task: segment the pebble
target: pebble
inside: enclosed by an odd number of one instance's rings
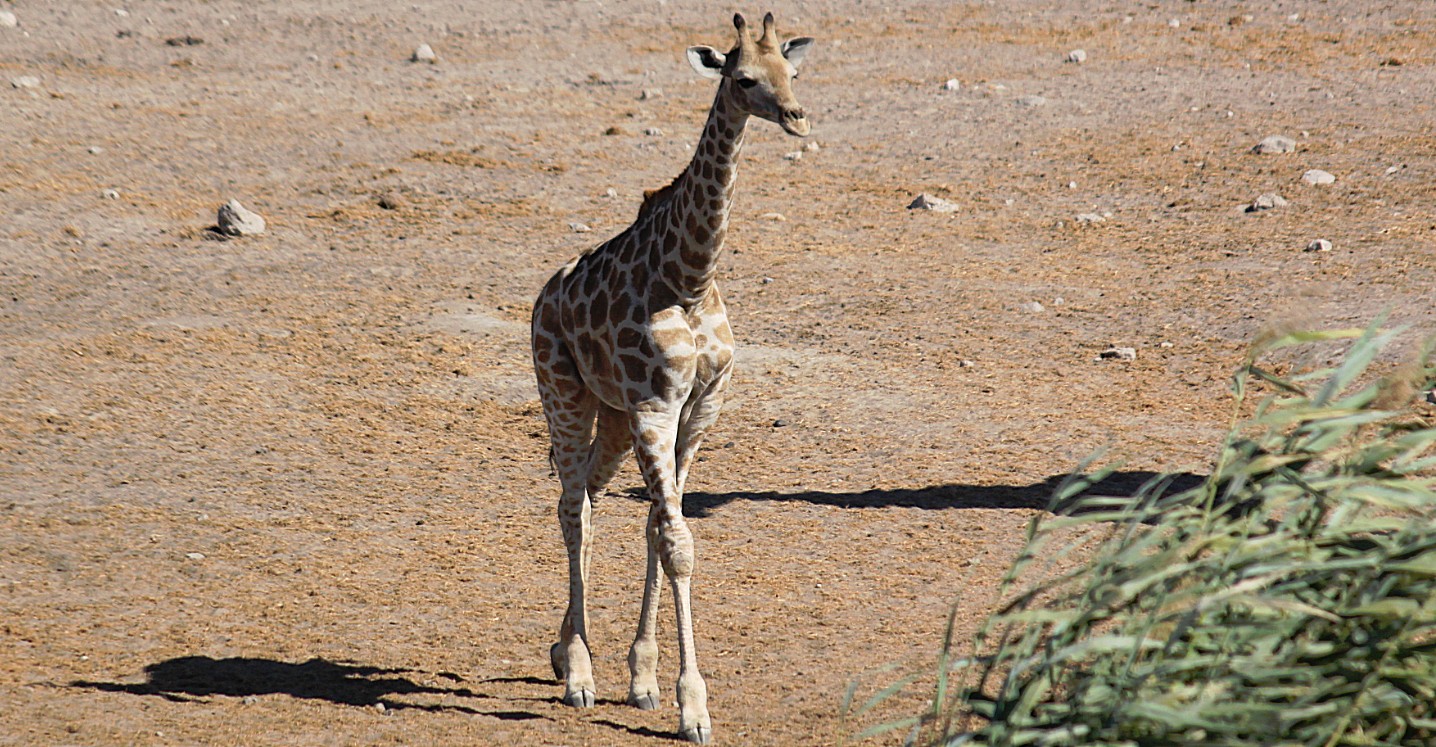
[[[1333,246],[1331,241],[1324,239],[1319,239],[1309,242],[1305,248],[1305,252],[1328,252],[1332,250]]]
[[[427,44],[420,44],[413,52],[411,56],[411,61],[418,63],[422,62],[424,63],[435,64],[437,60],[434,50]]]
[[[917,196],[907,207],[910,210],[927,210],[935,212],[954,212],[958,209],[956,205],[949,201],[922,193]]]
[[[1336,182],[1336,177],[1330,173],[1323,170],[1313,169],[1305,172],[1302,177],[1302,181],[1311,185],[1327,185]]]
[[[955,91],[959,90],[961,85],[959,80],[955,78],[949,79],[943,84],[943,89],[949,91]]]
[[[760,279],[760,283],[765,285],[770,284],[774,282],[774,278],[766,276]]]
[[[608,188],[605,193],[605,196],[609,198],[615,198],[619,197],[618,191],[614,188]]]
[[[1079,224],[1093,224],[1105,222],[1106,218],[1102,215],[1094,213],[1084,213],[1074,216],[1074,221]]]
[[[578,233],[587,233],[592,231],[591,227],[581,222],[570,222],[568,225],[573,232]]]
[[[784,158],[787,160],[792,161],[797,161],[802,159],[803,155],[802,151],[795,151],[784,154]]]
[[[1033,108],[1041,107],[1046,105],[1047,101],[1044,96],[1036,95],[1020,96],[1015,102],[1021,106]]]
[[[1087,59],[1087,53],[1082,49],[1075,49],[1066,54],[1066,61],[1070,63],[1079,64],[1084,63]]]
[[[1296,148],[1296,141],[1289,137],[1278,135],[1273,135],[1265,138],[1252,148],[1251,152],[1259,154],[1280,154],[1293,152]]]
[[[1039,302],[1034,301],[1021,304],[1020,308],[1024,311],[1032,313],[1041,313],[1045,311],[1045,307]]]
[[[402,200],[397,194],[391,193],[386,193],[379,198],[377,203],[380,208],[387,210],[394,210],[398,209],[403,205]]]
[[[1399,172],[1405,166],[1392,166],[1387,168],[1384,172],[1385,175],[1392,175]]]
[[[769,212],[761,215],[760,218],[766,220],[778,222],[785,222],[787,219],[783,214],[775,212]]]
[[[120,195],[118,191],[114,189],[107,189],[102,192],[102,197],[105,199],[119,199]]]
[[[661,136],[665,133],[660,128],[654,127],[649,127],[644,130],[644,134],[648,136]]]
[[[1102,351],[1099,355],[1099,359],[1130,361],[1136,360],[1137,356],[1136,349],[1129,347],[1113,347]]]
[[[1266,193],[1261,195],[1252,203],[1246,207],[1245,212],[1252,213],[1271,209],[1284,207],[1288,204],[1287,200],[1278,194],[1274,193]]]
[[[18,24],[18,20],[16,15],[12,12],[5,10],[0,10],[0,27],[7,28],[15,28]]]
[[[971,368],[975,366],[975,362],[970,360],[965,359],[958,362],[959,368]]]
[[[218,209],[217,226],[220,233],[231,236],[259,235],[265,232],[266,222],[261,216],[247,209],[236,200],[230,200]]]
[[[205,554],[198,552],[190,552],[186,554],[186,558],[193,560],[203,560],[207,557]]]
[[[93,155],[98,155],[103,153],[104,149],[99,146],[91,146],[87,148],[87,152]]]
[[[652,100],[664,98],[664,92],[660,89],[654,88],[656,89],[643,89],[640,93],[639,100]]]
[[[803,150],[809,152],[816,152],[820,150],[820,144],[816,141],[810,141],[803,146]]]
[[[1170,349],[1174,347],[1174,343],[1168,341],[1164,341],[1159,344],[1159,348],[1166,349]]]
[[[35,88],[40,85],[40,79],[35,76],[19,76],[11,80],[11,86],[18,89]]]
[[[255,704],[259,701],[258,697],[254,695],[248,695],[242,698],[242,703],[249,705]]]
[[[773,427],[785,427],[789,425],[789,421],[785,419],[778,419],[773,422]]]

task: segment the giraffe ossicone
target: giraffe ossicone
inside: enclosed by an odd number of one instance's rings
[[[536,378],[551,439],[551,456],[562,486],[558,514],[569,562],[569,599],[557,642],[549,651],[555,675],[565,683],[564,703],[587,708],[596,702],[585,608],[590,559],[592,498],[605,487],[629,452],[634,452],[650,497],[646,582],[637,633],[629,652],[629,703],[648,710],[659,706],[656,630],[662,571],[673,592],[680,662],[677,689],[680,734],[689,741],[706,744],[713,736],[705,682],[698,669],[689,593],[695,562],[693,537],[681,511],[687,473],[705,433],[717,418],[733,364],[733,338],[716,278],[734,191],[737,161],[751,116],[775,122],[789,134],[806,137],[811,127],[790,86],[813,40],[804,36],[779,42],[771,12],[756,36],[740,13],[733,18],[738,41],[726,54],[706,45],[688,48],[687,56],[695,71],[720,83],[691,163],[670,185],[646,195],[635,222],[619,234],[570,261],[549,280],[536,300],[531,325]]]

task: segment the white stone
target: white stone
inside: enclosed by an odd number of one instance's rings
[[[1084,63],[1087,59],[1087,53],[1082,49],[1074,49],[1067,54],[1066,61],[1071,63],[1078,64]]]
[[[116,8],[114,11],[117,16],[122,17],[128,17],[130,14],[128,10],[123,8]]]
[[[203,560],[207,557],[205,554],[198,552],[190,552],[186,554],[186,558],[193,560]]]
[[[810,141],[803,146],[803,150],[809,152],[816,152],[821,149],[819,143],[816,141]]]
[[[1392,175],[1400,171],[1404,166],[1391,166],[1386,169],[1384,173],[1386,175]]]
[[[644,130],[644,134],[648,136],[661,136],[665,133],[660,128],[656,127],[649,127]]]
[[[1137,356],[1136,350],[1131,347],[1113,347],[1103,351],[1099,355],[1100,359],[1128,361],[1136,360]]]
[[[266,222],[261,216],[247,209],[236,200],[230,200],[219,208],[217,217],[218,223],[217,227],[220,233],[231,236],[241,236],[256,235],[264,233],[266,229]]]
[[[1020,308],[1024,311],[1031,313],[1041,313],[1045,311],[1045,307],[1039,302],[1034,301],[1021,304]]]
[[[437,60],[434,50],[427,44],[421,44],[412,52],[411,59],[412,62],[423,62],[431,64],[435,64]]]
[[[664,92],[660,89],[655,88],[653,89],[643,89],[639,96],[639,100],[651,100],[664,98]]]
[[[18,21],[17,17],[14,13],[7,10],[0,10],[0,28],[13,28],[18,25]]]
[[[1295,151],[1296,147],[1296,141],[1289,137],[1278,135],[1273,135],[1265,138],[1252,148],[1252,153],[1263,154],[1276,154],[1289,153]]]
[[[592,228],[582,222],[572,222],[568,224],[571,230],[576,233],[584,233],[591,232]]]
[[[955,78],[949,79],[943,84],[943,89],[949,91],[955,91],[959,90],[961,85],[959,80]]]
[[[1074,221],[1079,224],[1093,224],[1105,222],[1106,218],[1104,216],[1094,213],[1084,213],[1074,216]]]
[[[1331,241],[1324,239],[1318,239],[1310,242],[1305,248],[1305,252],[1328,252],[1332,250],[1333,246]]]
[[[1257,212],[1271,209],[1284,207],[1288,204],[1287,200],[1278,194],[1274,193],[1266,193],[1261,195],[1252,203],[1246,208],[1246,212]]]
[[[40,79],[35,76],[19,76],[11,80],[11,86],[18,89],[35,88],[40,85]]]
[[[1017,98],[1016,103],[1021,106],[1033,108],[1041,107],[1046,105],[1047,101],[1044,96],[1036,95],[1029,95]]]
[[[952,202],[923,193],[919,195],[907,206],[909,210],[927,210],[935,212],[942,212],[947,213],[954,212],[959,208]]]
[[[1323,170],[1313,169],[1305,172],[1302,177],[1302,181],[1311,185],[1328,185],[1336,182],[1336,177],[1330,173]]]
[[[91,146],[86,149],[89,154],[96,155],[102,154],[105,150],[99,146]]]
[[[613,198],[617,198],[619,195],[618,191],[614,188],[608,188],[605,193],[606,197]]]
[[[778,222],[783,222],[787,220],[783,214],[775,212],[769,212],[761,215],[760,218],[766,220]]]
[[[789,152],[784,155],[784,159],[791,161],[797,161],[802,159],[803,155],[802,151],[792,151],[794,152]]]
[[[102,197],[105,199],[118,199],[120,196],[117,190],[113,189],[107,189],[102,192]]]

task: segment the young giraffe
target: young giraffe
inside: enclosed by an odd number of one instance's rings
[[[680,711],[679,731],[689,742],[708,743],[712,734],[705,684],[697,666],[690,606],[690,582],[695,563],[692,536],[681,511],[687,472],[706,430],[717,418],[732,367],[733,339],[715,277],[727,227],[738,159],[748,118],[755,116],[775,122],[791,135],[806,136],[810,126],[789,85],[813,40],[805,37],[778,42],[772,13],[768,13],[760,37],[753,38],[742,15],[734,15],[738,42],[726,55],[706,45],[688,48],[687,57],[698,74],[721,81],[692,162],[669,186],[646,195],[636,221],[617,236],[579,256],[557,272],[540,293],[533,312],[532,341],[537,381],[551,437],[551,456],[563,485],[558,514],[569,559],[569,603],[551,659],[556,676],[565,681],[565,704],[589,708],[595,702],[585,602],[590,557],[592,501],[613,476],[630,449],[634,451],[650,496],[646,583],[638,629],[628,657],[631,677],[628,702],[646,710],[658,707],[656,628],[660,565],[671,585],[675,602],[680,662],[677,695]]]

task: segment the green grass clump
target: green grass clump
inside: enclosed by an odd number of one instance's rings
[[[1003,582],[1011,601],[984,621],[969,648],[956,645],[949,627],[930,707],[921,715],[870,729],[863,735],[909,729],[909,744],[1061,747],[1214,745],[1263,747],[1436,746],[1436,455],[1436,428],[1411,413],[1412,384],[1430,385],[1430,367],[1374,380],[1366,369],[1396,333],[1371,329],[1292,333],[1260,343],[1233,379],[1239,414],[1255,380],[1274,390],[1247,419],[1234,421],[1211,475],[1190,490],[1167,493],[1158,479],[1134,496],[1118,498],[1083,495],[1103,474],[1074,477],[1055,496],[1063,514],[1034,519],[1025,548]],[[1302,375],[1280,376],[1258,364],[1273,349],[1352,340],[1340,365]],[[1083,529],[1107,532],[1078,568],[1058,573],[1049,562],[1079,550]],[[1049,561],[1047,578],[1019,590],[1019,583],[1042,569],[1037,560]],[[898,692],[894,685],[856,709],[862,713]]]

